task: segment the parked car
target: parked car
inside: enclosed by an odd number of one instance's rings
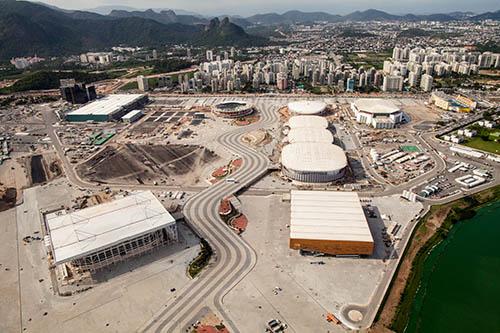
[[[276,319],[272,319],[267,323],[268,327],[266,329],[267,332],[271,332],[275,333],[282,332],[287,328],[287,325],[282,323],[281,321]]]

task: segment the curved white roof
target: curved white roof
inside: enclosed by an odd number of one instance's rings
[[[70,213],[62,214],[52,213],[45,216],[48,226],[56,263],[66,262],[78,258],[119,243],[175,223],[175,220],[151,191],[134,192],[125,197]]]
[[[327,119],[319,116],[310,116],[300,115],[298,116],[294,116],[290,118],[288,124],[291,129],[298,128],[322,128],[326,129],[328,127],[328,123]]]
[[[300,143],[293,143],[285,146],[282,151],[281,157],[283,166],[290,170],[306,172],[334,172],[342,169],[347,166],[347,159],[343,150],[339,147],[335,145],[327,143],[318,143],[302,142]]]
[[[288,136],[288,141],[291,143],[303,142],[330,143],[330,145],[333,141],[333,134],[329,130],[320,128],[311,130],[311,128],[294,128],[289,131]]]
[[[327,105],[323,102],[319,101],[314,101],[302,100],[304,101],[299,101],[291,102],[288,104],[288,108],[291,113],[307,115],[312,115],[322,113],[325,109]]]
[[[385,99],[371,98],[365,99],[358,99],[353,102],[355,106],[359,111],[364,112],[375,114],[390,114],[400,112],[400,108],[390,101]]]

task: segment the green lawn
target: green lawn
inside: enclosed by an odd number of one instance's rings
[[[486,141],[484,140],[480,137],[475,137],[466,141],[463,145],[473,148],[492,153],[499,154],[500,154],[500,143],[495,141]]]
[[[405,146],[401,146],[401,149],[406,152],[420,152],[420,149],[417,147],[412,145],[409,145]]]
[[[129,82],[120,88],[119,90],[125,91],[138,89],[138,86],[137,81],[133,81]]]
[[[345,61],[355,67],[363,66],[367,69],[374,67],[377,69],[382,69],[384,60],[386,60],[391,57],[390,53],[383,52],[379,53],[368,52],[366,53],[352,53],[344,55]]]
[[[129,82],[119,89],[123,91],[134,90],[138,89],[138,84],[136,80]],[[156,88],[158,85],[158,78],[148,78],[148,80],[149,88],[152,89]]]
[[[128,74],[123,78],[131,78],[136,77],[141,75],[146,76],[153,74],[154,71],[153,68],[144,68],[146,69],[141,69],[137,71]]]

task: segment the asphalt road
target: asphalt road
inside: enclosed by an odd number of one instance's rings
[[[218,208],[221,199],[230,195],[249,185],[266,173],[270,163],[268,157],[244,145],[240,140],[243,133],[273,125],[278,119],[277,111],[279,103],[270,103],[264,99],[256,102],[257,107],[261,113],[261,120],[257,123],[224,133],[218,138],[217,142],[234,154],[243,158],[243,165],[233,176],[238,183],[219,182],[194,196],[185,204],[183,212],[186,218],[201,237],[206,238],[214,250],[216,260],[211,269],[205,271],[193,281],[189,288],[184,290],[167,304],[164,309],[141,329],[145,332],[172,332],[183,331],[186,326],[198,319],[191,317],[203,308],[208,306],[218,314],[231,332],[239,332],[237,328],[227,315],[222,304],[224,296],[251,271],[257,260],[257,254],[247,243],[219,219]]]
[[[164,308],[154,315],[152,320],[148,320],[140,330],[146,332],[171,332],[184,331],[189,324],[200,318],[192,318],[195,314],[208,307],[217,313],[232,333],[239,331],[226,313],[222,303],[225,295],[251,271],[257,260],[257,256],[254,250],[219,219],[217,210],[221,199],[230,195],[249,185],[266,173],[270,162],[266,156],[242,144],[240,138],[245,133],[260,128],[271,127],[278,119],[277,109],[286,102],[275,97],[271,100],[262,96],[258,99],[248,99],[255,102],[261,114],[261,120],[257,123],[220,134],[217,143],[243,159],[243,165],[234,175],[237,183],[220,182],[207,188],[181,189],[198,193],[187,201],[184,207],[184,215],[200,236],[205,238],[213,248],[215,261],[208,270],[204,270],[190,285],[188,289],[179,291],[176,297],[167,302]],[[447,166],[437,151],[442,149],[436,141],[432,132],[421,135],[411,135],[436,160],[436,167],[427,173],[399,186],[387,186],[385,191],[365,193],[374,196],[383,196],[401,193],[405,189],[409,189],[420,184],[442,172]],[[384,281],[380,284],[368,305],[353,305],[345,308],[343,322],[354,328],[369,327],[378,309],[392,277],[392,274],[384,274]],[[64,156],[64,152],[52,125],[56,120],[51,112],[43,113],[48,132],[55,148],[61,158],[67,176],[72,184],[85,188],[98,188],[98,185],[85,182],[76,175],[72,166]],[[350,309],[358,309],[365,315],[361,322],[349,324],[346,313]],[[165,190],[173,188],[160,186],[136,185],[132,186],[110,186],[111,188]],[[461,193],[455,196],[433,202],[427,199],[424,203],[426,209],[433,203],[442,203],[454,200],[467,194]],[[402,241],[406,243],[409,239],[415,222]],[[397,265],[397,260],[385,269],[393,271]],[[256,194],[266,194],[267,191],[256,191]],[[365,156],[363,160],[365,167],[368,162]],[[485,188],[494,184],[485,184]],[[482,189],[482,186],[471,192]]]

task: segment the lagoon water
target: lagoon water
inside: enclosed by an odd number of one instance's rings
[[[409,323],[404,333],[479,332],[500,332],[500,201],[481,208],[472,219],[464,221],[453,227],[447,238],[433,249],[424,264],[424,274],[411,311]]]

